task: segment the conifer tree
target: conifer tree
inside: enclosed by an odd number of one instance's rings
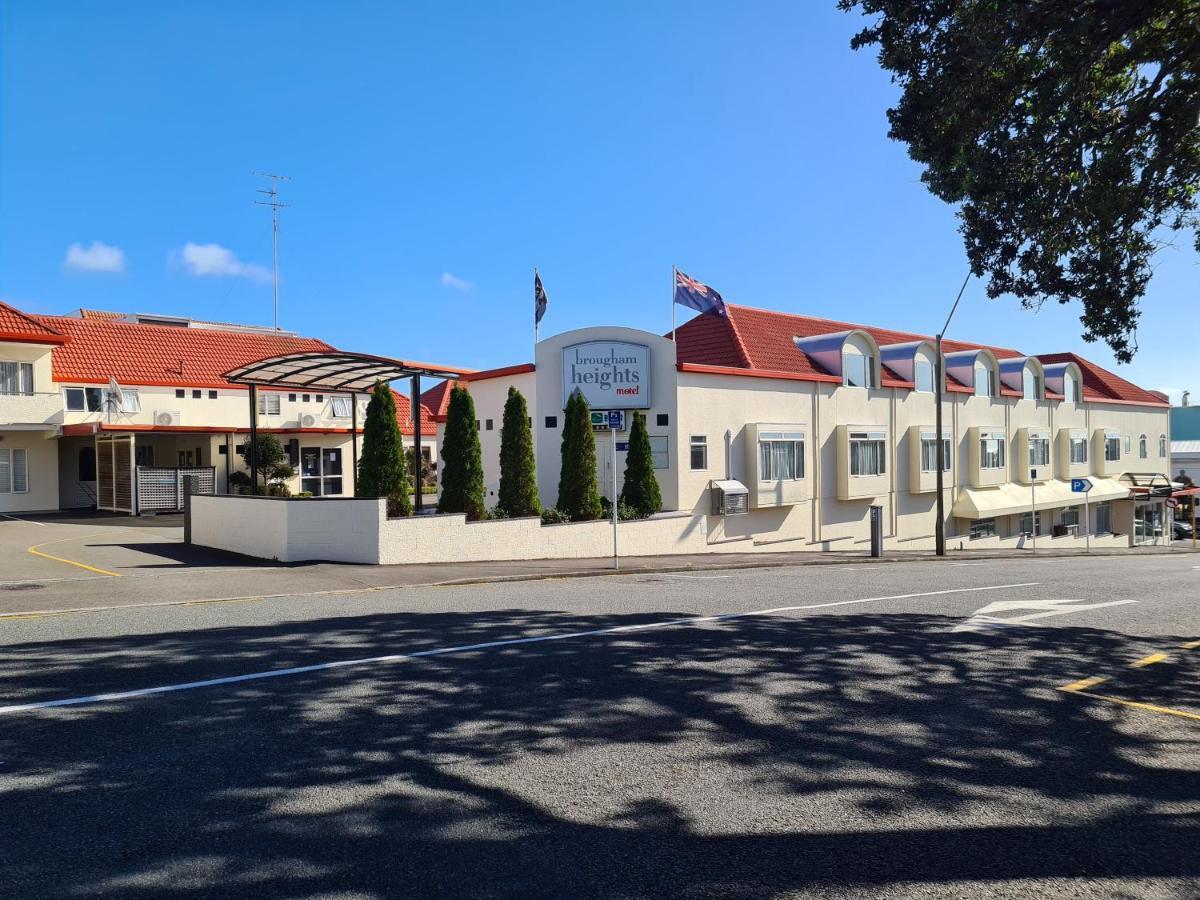
[[[355,496],[373,498],[388,497],[388,515],[393,516],[411,516],[410,486],[402,437],[396,412],[395,398],[387,382],[378,380],[373,390],[365,416],[362,452],[355,484]]]
[[[538,493],[533,439],[526,400],[519,390],[510,385],[504,410],[500,440],[500,477],[497,507],[510,517],[533,516],[539,515],[541,511]]]
[[[621,503],[637,511],[640,516],[647,517],[660,511],[662,506],[661,491],[654,472],[653,453],[644,417],[639,411],[633,411],[634,420],[630,432],[623,486],[620,497]]]
[[[562,465],[559,485],[558,508],[573,521],[595,520],[603,515],[596,475],[596,452],[589,405],[580,391],[576,390],[570,395],[564,415],[564,425],[562,443]]]
[[[476,414],[472,397],[466,388],[455,384],[450,395],[445,433],[441,451],[443,462],[441,481],[442,490],[437,509],[442,513],[462,512],[472,521],[481,519],[485,516],[484,497],[485,493],[483,469]]]

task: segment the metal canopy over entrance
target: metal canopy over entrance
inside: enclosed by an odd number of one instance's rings
[[[414,459],[421,460],[421,376],[441,379],[455,378],[470,374],[470,370],[358,353],[331,350],[293,353],[269,357],[235,368],[223,376],[232,383],[248,385],[249,389],[251,444],[257,444],[258,387],[280,390],[331,393],[350,392],[351,398],[352,472],[357,486],[358,439],[357,393],[368,392],[380,379],[389,382],[405,378],[411,378],[411,403],[414,428]],[[422,487],[419,476],[415,486],[414,507],[419,512],[424,508]],[[253,453],[251,459],[251,483],[257,486],[257,466]]]

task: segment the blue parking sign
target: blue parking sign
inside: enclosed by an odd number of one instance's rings
[[[1073,478],[1071,481],[1071,491],[1077,493],[1087,493],[1093,486],[1089,478]]]

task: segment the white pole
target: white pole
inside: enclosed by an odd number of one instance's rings
[[[535,345],[534,360],[536,364],[536,346],[539,342],[540,324],[538,317],[537,303],[536,290],[535,292]],[[538,271],[536,267],[534,267],[535,279],[535,287],[538,279]]]
[[[611,442],[611,503],[613,546],[613,558],[614,570],[619,570],[617,525],[618,521],[618,498],[616,484],[617,450],[617,430],[615,422],[610,422]]]
[[[1035,470],[1031,470],[1031,519],[1032,551],[1036,554],[1036,540],[1038,528],[1037,512],[1036,507],[1036,495]]]
[[[1089,491],[1084,491],[1085,505],[1085,532],[1086,552],[1090,554],[1090,534],[1091,528]]]
[[[677,268],[673,265],[672,270],[671,297],[672,323],[671,333],[675,356],[675,361],[678,365],[678,352],[676,340],[676,304],[674,298]]]

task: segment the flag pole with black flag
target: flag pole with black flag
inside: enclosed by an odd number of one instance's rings
[[[540,322],[544,315],[548,304],[548,299],[540,278],[537,268],[535,267],[534,272],[535,316],[535,346],[539,342],[540,330]]]

